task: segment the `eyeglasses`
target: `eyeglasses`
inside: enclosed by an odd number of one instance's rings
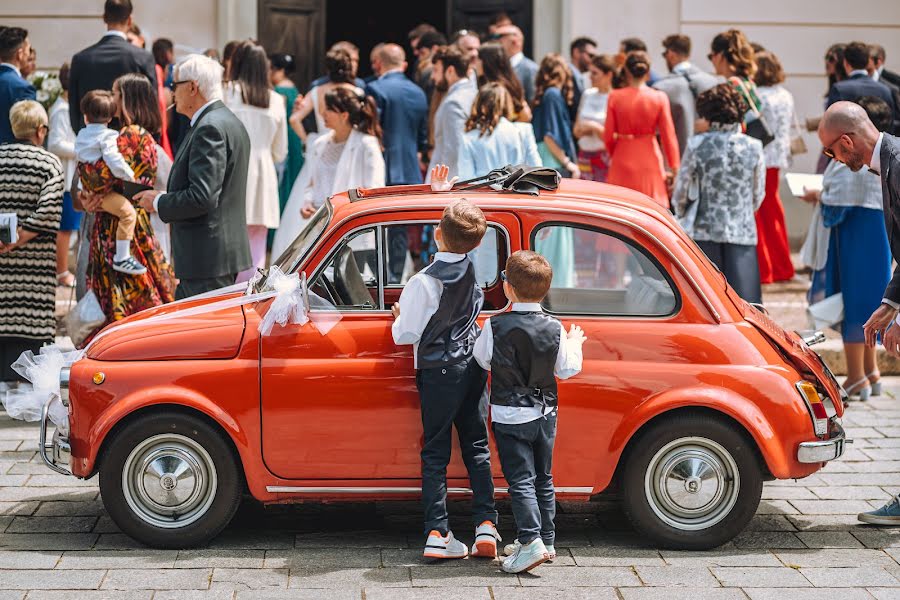
[[[837,143],[844,135],[853,135],[849,131],[841,134],[836,138],[829,144],[824,146],[822,151],[824,155],[830,159],[836,159],[835,155],[831,147]]]
[[[175,91],[178,85],[191,82],[191,80],[182,80],[178,81],[173,81],[169,86],[170,90]]]
[[[500,273],[500,279],[505,282],[508,281],[506,271],[504,270],[503,269]]]

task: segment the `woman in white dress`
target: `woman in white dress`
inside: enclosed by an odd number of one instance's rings
[[[299,233],[306,221],[301,215],[301,210],[305,202],[304,195],[315,167],[312,148],[317,138],[329,132],[329,128],[324,119],[326,94],[332,90],[342,88],[362,95],[363,91],[353,84],[356,73],[353,60],[350,54],[344,49],[333,49],[326,54],[325,66],[329,79],[328,83],[312,88],[306,96],[299,96],[295,102],[289,121],[290,126],[303,142],[306,150],[304,164],[293,185],[290,195],[283,212],[281,222],[273,240],[272,249],[273,259],[281,255]],[[312,113],[316,123],[317,132],[307,132],[302,122]]]
[[[269,87],[268,59],[264,49],[256,43],[244,42],[235,52],[231,65],[231,80],[225,91],[224,102],[244,125],[250,138],[251,147],[248,171],[246,204],[247,226],[253,264],[251,268],[239,274],[237,282],[248,281],[257,268],[265,267],[267,231],[279,227],[280,211],[278,196],[278,181],[275,163],[283,161],[287,154],[287,120],[284,98]]]

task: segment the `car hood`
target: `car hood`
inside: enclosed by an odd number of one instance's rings
[[[239,292],[225,295],[182,301],[146,310],[107,327],[87,347],[87,357],[95,360],[118,361],[174,360],[183,359],[229,359],[237,355],[244,334],[245,320],[242,306],[232,306],[216,309],[212,304],[240,296]]]

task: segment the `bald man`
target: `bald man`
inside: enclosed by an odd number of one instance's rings
[[[529,103],[533,100],[535,89],[535,80],[538,69],[538,65],[532,60],[524,56],[523,50],[524,46],[524,35],[519,27],[510,24],[497,27],[493,37],[499,40],[510,60],[510,64],[523,86],[526,98]]]

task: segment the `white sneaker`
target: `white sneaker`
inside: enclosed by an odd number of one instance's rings
[[[501,564],[501,568],[504,572],[513,573],[521,573],[532,569],[549,560],[549,554],[542,540],[538,538],[528,544],[524,545],[520,544],[517,551],[511,556],[505,559]]]
[[[472,557],[497,558],[497,542],[502,540],[493,522],[486,520],[475,529],[475,538],[471,555]]]
[[[511,556],[515,554],[521,546],[521,544],[517,538],[512,544],[509,544],[504,547],[504,556]],[[556,553],[554,545],[545,545],[545,547],[549,556],[548,562],[553,560],[557,558],[557,553]]]
[[[131,275],[141,275],[145,274],[147,270],[146,267],[141,264],[131,256],[129,256],[123,260],[113,261],[113,269],[118,272]]]
[[[436,530],[432,530],[427,538],[423,556],[427,558],[440,559],[446,559],[465,558],[468,554],[468,547],[464,544],[454,538],[452,532],[448,532],[446,537],[441,536],[440,532]]]

